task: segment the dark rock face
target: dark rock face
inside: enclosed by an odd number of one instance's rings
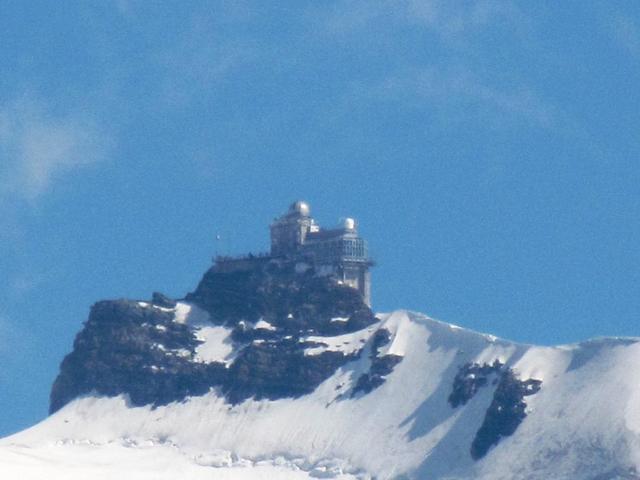
[[[390,374],[398,363],[402,360],[401,356],[390,354],[384,355],[380,355],[379,348],[389,343],[391,336],[390,332],[385,329],[379,329],[374,335],[372,340],[370,360],[371,358],[371,365],[369,371],[359,377],[351,395],[352,397],[360,393],[366,394],[377,388],[383,384],[386,376]]]
[[[402,357],[397,355],[385,355],[381,357],[374,357],[369,372],[360,376],[352,393],[352,397],[359,393],[367,394],[368,393],[382,385],[385,381],[385,377],[391,373],[396,365],[402,360]]]
[[[60,373],[54,383],[51,394],[50,412],[54,412],[79,395],[95,392],[102,395],[110,396],[126,393],[133,404],[164,404],[191,395],[200,395],[207,392],[210,386],[216,384],[224,375],[224,365],[216,363],[206,364],[191,362],[194,351],[199,342],[185,325],[173,322],[173,314],[157,309],[140,307],[137,302],[120,300],[100,302],[94,305],[84,328],[76,337],[73,351],[63,360]]]
[[[288,397],[298,397],[312,392],[323,381],[334,373],[336,369],[350,361],[353,357],[344,355],[339,352],[327,352],[317,355],[305,356],[299,343],[284,341],[252,345],[244,349],[239,357],[230,368],[229,375],[224,387],[225,397],[232,403],[237,403],[251,397],[258,399],[266,398],[272,400]]]
[[[309,268],[303,273],[296,273],[294,262],[272,261],[254,270],[225,273],[217,272],[214,267],[206,273],[195,292],[187,295],[186,300],[195,303],[210,314],[213,322],[223,325],[235,326],[242,320],[254,323],[262,319],[289,334],[298,334],[304,332],[325,335],[337,335],[359,330],[375,322],[375,317],[355,290],[347,286],[338,284],[330,278],[316,276],[313,268]],[[330,322],[334,317],[344,317],[350,319],[346,322]]]
[[[520,381],[511,369],[506,369],[502,373],[491,404],[486,413],[485,418],[473,441],[471,448],[471,455],[476,460],[485,456],[490,447],[497,444],[502,437],[512,435],[526,416],[526,404],[523,397],[537,393],[541,387],[541,381],[534,379]]]
[[[504,365],[497,360],[492,364],[486,364],[469,363],[462,366],[455,377],[452,392],[448,397],[448,401],[453,408],[466,404],[477,392],[482,387],[488,384],[489,378],[492,374],[500,372]]]
[[[151,301],[153,305],[166,308],[175,308],[177,302],[174,300],[158,292],[153,292]]]
[[[492,446],[497,444],[502,437],[512,435],[526,416],[526,403],[523,397],[535,394],[540,390],[542,382],[536,379],[520,380],[512,369],[495,359],[493,364],[486,364],[469,363],[462,366],[455,377],[452,392],[447,400],[454,409],[465,404],[472,399],[479,389],[489,384],[490,379],[492,385],[497,385],[492,402],[485,415],[483,423],[474,438],[471,448],[471,456],[476,460],[482,458]]]
[[[314,276],[312,271],[296,273],[294,265],[280,261],[260,264],[251,271],[223,273],[211,269],[205,275],[194,293],[187,295],[186,300],[209,312],[213,323],[231,328],[236,358],[229,366],[219,362],[206,363],[193,360],[199,343],[191,327],[174,321],[176,301],[155,292],[150,305],[127,300],[101,301],[94,305],[82,331],[76,337],[73,350],[62,362],[60,373],[54,383],[51,394],[50,411],[54,412],[79,395],[93,393],[108,396],[127,394],[134,405],[161,405],[206,393],[212,388],[218,389],[229,402],[236,403],[251,397],[271,399],[300,396],[311,392],[338,368],[358,356],[329,351],[315,355],[304,355],[304,349],[314,345],[300,339],[308,334],[335,335],[356,331],[376,322],[375,318],[356,290],[338,284],[331,279]],[[252,328],[252,324],[260,320],[268,321],[275,329]],[[385,371],[385,359],[372,375],[382,376]],[[334,317],[345,317],[348,321],[332,322]]]

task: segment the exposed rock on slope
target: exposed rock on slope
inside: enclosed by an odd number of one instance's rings
[[[386,376],[392,373],[393,369],[402,359],[401,355],[387,354],[381,354],[380,348],[389,344],[391,338],[391,334],[388,330],[381,328],[373,335],[372,340],[370,357],[371,363],[369,370],[358,378],[357,382],[352,392],[352,396],[361,392],[366,394],[383,384]]]
[[[98,302],[92,309],[84,328],[77,336],[72,353],[65,358],[51,392],[51,412],[56,411],[72,399],[91,392],[109,396],[127,393],[133,405],[162,405],[217,388],[233,404],[251,397],[274,399],[299,396],[311,392],[339,367],[360,354],[363,344],[351,352],[325,351],[315,355],[305,355],[305,348],[318,344],[304,339],[311,335],[338,335],[360,330],[375,322],[375,317],[357,292],[326,277],[317,277],[309,267],[299,274],[293,262],[269,261],[249,271],[223,273],[212,269],[206,273],[194,293],[187,295],[185,302],[176,302],[156,292],[150,303],[124,300]],[[217,342],[226,343],[232,354],[233,360],[198,358],[198,348]],[[197,333],[215,326],[225,337],[209,340]]]
[[[463,405],[473,398],[480,388],[487,386],[491,380],[492,385],[496,386],[492,402],[487,410],[484,420],[473,441],[470,452],[473,459],[479,459],[487,453],[490,447],[498,443],[502,437],[512,435],[526,416],[526,404],[523,397],[535,394],[540,390],[542,381],[537,379],[520,380],[516,372],[512,369],[507,367],[498,360],[494,360],[492,364],[486,364],[469,363],[461,367],[454,380],[452,392],[447,399],[453,408]]]
[[[194,303],[210,314],[213,323],[235,327],[244,322],[255,323],[262,320],[289,334],[296,335],[303,332],[332,335],[356,331],[374,322],[374,315],[354,289],[338,284],[329,277],[316,276],[313,267],[292,262],[272,260],[250,270],[225,273],[212,268],[206,273],[195,291],[187,295],[185,301]],[[345,318],[344,322],[331,321],[336,318]]]
[[[99,302],[93,306],[89,317],[83,329],[76,337],[73,350],[62,362],[61,370],[52,388],[50,409],[53,413],[77,396],[92,393],[109,396],[127,394],[134,405],[153,404],[163,404],[182,399],[189,395],[203,395],[213,386],[221,384],[226,377],[225,364],[217,362],[206,363],[193,361],[196,348],[200,342],[188,325],[174,321],[174,312],[163,307],[153,307],[133,301],[119,300]]]
[[[502,371],[493,398],[492,402],[487,411],[483,422],[475,437],[471,446],[471,454],[474,459],[482,458],[488,452],[489,448],[498,443],[502,437],[512,435],[526,416],[526,404],[523,397],[533,395],[540,390],[542,381],[537,379],[519,380],[513,370],[507,368]]]

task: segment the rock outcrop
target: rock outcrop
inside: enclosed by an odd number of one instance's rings
[[[464,405],[474,397],[479,389],[490,384],[494,386],[495,390],[491,404],[487,410],[482,424],[475,436],[471,446],[471,457],[477,460],[487,454],[488,450],[499,442],[502,437],[512,435],[526,416],[526,403],[523,397],[535,394],[540,390],[542,382],[537,379],[520,380],[515,372],[496,359],[492,364],[469,363],[462,366],[455,377],[452,391],[448,398],[450,405],[454,408]]]
[[[220,273],[215,267],[207,272],[194,292],[187,295],[183,301],[208,313],[207,324],[231,329],[233,360],[229,362],[197,360],[197,348],[202,343],[189,323],[176,321],[176,301],[154,292],[151,302],[124,300],[102,301],[95,304],[81,332],[77,335],[72,352],[65,357],[51,393],[50,411],[54,412],[76,397],[91,393],[107,396],[126,394],[133,405],[161,405],[218,389],[230,403],[236,403],[251,397],[273,399],[300,396],[311,392],[324,380],[359,353],[326,351],[313,355],[305,355],[305,349],[314,344],[303,339],[310,335],[339,335],[359,330],[375,322],[375,317],[356,290],[338,283],[331,278],[315,275],[312,268],[301,269],[292,262],[272,260],[268,262],[257,262],[253,269]]]

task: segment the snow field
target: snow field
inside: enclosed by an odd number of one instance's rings
[[[640,344],[632,339],[604,339],[561,347],[539,347],[512,343],[451,326],[419,314],[401,311],[379,316],[379,323],[359,332],[333,337],[308,337],[324,346],[308,348],[307,355],[333,349],[345,352],[368,343],[378,327],[391,331],[391,341],[379,351],[404,357],[383,385],[369,393],[351,398],[350,389],[371,364],[367,352],[338,370],[311,394],[299,398],[274,401],[249,400],[233,407],[214,393],[158,408],[129,406],[125,398],[80,398],[34,427],[0,441],[0,477],[30,479],[29,474],[45,467],[64,479],[74,479],[77,471],[98,479],[91,469],[105,464],[122,478],[223,478],[368,478],[390,479],[406,474],[416,479],[586,479],[620,468],[640,468],[640,386],[634,374],[640,362]],[[453,409],[447,401],[457,370],[467,362],[492,363],[497,359],[513,369],[522,379],[535,378],[543,380],[541,391],[526,398],[528,415],[512,436],[503,438],[484,458],[474,463],[468,451],[492,398],[495,386],[485,385],[466,405]],[[229,358],[223,332],[208,335],[205,344],[218,345],[201,358]],[[185,306],[176,308],[176,317],[199,329],[210,328],[193,319]],[[117,468],[133,464],[140,465],[140,472],[128,477]],[[178,476],[168,463],[171,458],[185,473]],[[156,476],[145,476],[147,466]]]

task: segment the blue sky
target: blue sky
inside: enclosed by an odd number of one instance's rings
[[[306,198],[319,222],[328,226],[344,215],[356,216],[378,263],[374,273],[373,298],[375,310],[415,309],[450,322],[523,342],[550,344],[573,342],[601,335],[639,335],[640,291],[640,3],[636,2],[457,2],[428,0],[384,2],[150,2],[144,1],[60,2],[4,0],[0,5],[0,280],[0,435],[25,427],[46,416],[49,388],[92,303],[103,298],[148,298],[155,289],[178,298],[195,287],[215,251],[215,235],[220,234],[223,254],[266,250],[269,222],[295,199]]]

